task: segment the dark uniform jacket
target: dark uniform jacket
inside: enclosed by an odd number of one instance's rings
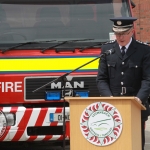
[[[132,41],[123,58],[121,54],[120,48],[117,42],[115,41],[111,43],[104,44],[102,47],[102,53],[108,50],[113,48],[115,51],[115,53],[108,56],[105,56],[100,59],[97,78],[97,85],[101,96],[135,96],[139,98],[142,102],[143,105],[147,107],[147,110],[148,110],[148,99],[150,91],[150,47],[134,39],[132,39]],[[148,115],[148,111],[146,111],[142,111],[142,118],[146,120]]]

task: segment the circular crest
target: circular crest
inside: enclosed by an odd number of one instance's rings
[[[7,120],[4,113],[0,110],[0,138],[3,136],[6,130],[7,126]]]
[[[121,21],[117,21],[117,25],[121,25],[123,23]]]
[[[110,144],[116,141],[119,137],[122,131],[122,119],[120,114],[118,110],[112,105],[108,103],[104,102],[97,102],[88,106],[83,112],[80,118],[80,128],[83,135],[89,142],[95,145],[100,146],[105,146]]]

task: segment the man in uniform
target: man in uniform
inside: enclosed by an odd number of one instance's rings
[[[147,45],[141,42],[137,41],[133,38],[134,30],[133,26],[133,22],[137,20],[136,18],[130,17],[119,17],[110,19],[114,23],[112,29],[117,39],[113,42],[104,44],[102,47],[102,53],[106,51],[107,50],[114,49],[115,53],[108,56],[103,57],[100,59],[97,78],[97,85],[101,96],[134,96],[136,100],[143,104],[147,109],[146,111],[142,111],[141,115],[142,119],[141,123],[142,139],[142,150],[144,150],[145,141],[145,137],[144,128],[145,122],[148,118],[148,106],[149,108],[148,101],[148,97],[150,93],[150,47]]]

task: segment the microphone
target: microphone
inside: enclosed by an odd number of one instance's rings
[[[114,49],[109,49],[111,50],[107,50],[103,53],[106,55],[110,55],[116,52],[115,51]]]

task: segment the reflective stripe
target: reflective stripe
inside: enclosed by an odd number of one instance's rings
[[[0,64],[4,64],[2,65],[0,65],[0,73],[5,72],[16,72],[20,71],[25,72],[23,71],[44,72],[59,71],[63,71],[72,70],[90,61],[96,57],[75,57],[73,58],[28,58],[10,59],[0,59]],[[93,62],[87,65],[80,69],[80,70],[89,69],[96,69],[97,71],[98,65],[98,59],[97,61],[93,61]]]

